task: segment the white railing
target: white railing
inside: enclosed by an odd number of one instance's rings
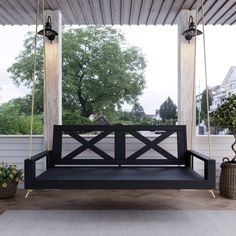
[[[28,157],[29,153],[29,136],[13,135],[0,135],[0,161],[11,162],[15,164],[20,168],[23,168],[24,164],[24,159]],[[222,158],[226,156],[233,157],[233,153],[230,147],[233,141],[233,137],[229,135],[223,136],[212,136],[212,158],[216,160],[216,179],[218,184],[220,172],[220,165]],[[208,136],[196,136],[196,144],[194,149],[208,156]],[[63,146],[64,154],[78,147],[78,143],[74,140],[67,136],[63,137]],[[44,150],[43,145],[43,136],[38,135],[33,137],[33,141],[32,152],[34,154],[38,153]],[[142,146],[138,140],[129,136],[126,147],[127,151],[127,155],[133,152]],[[101,141],[98,146],[108,153],[112,152],[113,143],[113,139],[108,136]],[[171,137],[162,145],[172,153],[176,153],[176,142],[175,137]],[[40,160],[37,164],[37,172],[39,173],[43,171],[45,167],[45,162]],[[195,162],[195,169],[199,172],[203,172],[203,165],[199,162]],[[153,157],[157,155],[155,151],[148,151],[145,155],[145,157]],[[87,151],[85,154],[86,157],[94,157],[94,153],[91,151]]]

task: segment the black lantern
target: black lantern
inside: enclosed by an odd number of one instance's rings
[[[52,42],[58,34],[56,31],[52,30],[52,27],[51,18],[52,17],[48,16],[47,21],[45,25],[45,26],[44,30],[42,30],[38,32],[38,34],[43,36],[44,35],[44,31],[45,31],[45,36],[49,39],[52,44]]]
[[[203,33],[199,30],[197,29],[196,31],[196,27],[193,21],[193,17],[191,15],[189,18],[189,29],[185,31],[182,33],[186,40],[190,43],[191,39],[197,35],[197,36],[202,34]]]

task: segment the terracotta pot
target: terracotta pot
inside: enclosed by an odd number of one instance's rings
[[[7,187],[5,188],[2,187],[2,185],[0,185],[0,199],[9,198],[14,197],[15,194],[17,189],[17,183],[16,183],[9,181],[10,182],[5,182],[7,183]]]

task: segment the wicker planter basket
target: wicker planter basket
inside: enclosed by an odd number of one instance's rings
[[[4,188],[0,185],[0,199],[9,198],[14,197],[15,194],[17,189],[17,183],[16,183],[9,181],[8,183],[7,181],[7,186],[8,187]]]
[[[236,199],[236,162],[232,162],[226,161],[228,162],[223,162],[221,165],[221,171],[219,184],[220,194],[221,196],[226,197],[232,199]]]

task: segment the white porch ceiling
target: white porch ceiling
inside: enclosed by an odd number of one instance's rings
[[[84,25],[149,25],[171,25],[176,24],[177,17],[181,9],[195,10],[196,0],[45,0],[45,9],[56,10],[60,10],[63,17],[63,25],[69,25],[73,24]],[[0,25],[28,25],[35,24],[36,4],[37,0],[0,0]],[[236,0],[204,0],[205,19],[205,24],[210,24],[231,25],[236,24]],[[199,23],[201,23],[201,6],[199,9]],[[199,0],[199,4],[200,6],[201,0]]]

